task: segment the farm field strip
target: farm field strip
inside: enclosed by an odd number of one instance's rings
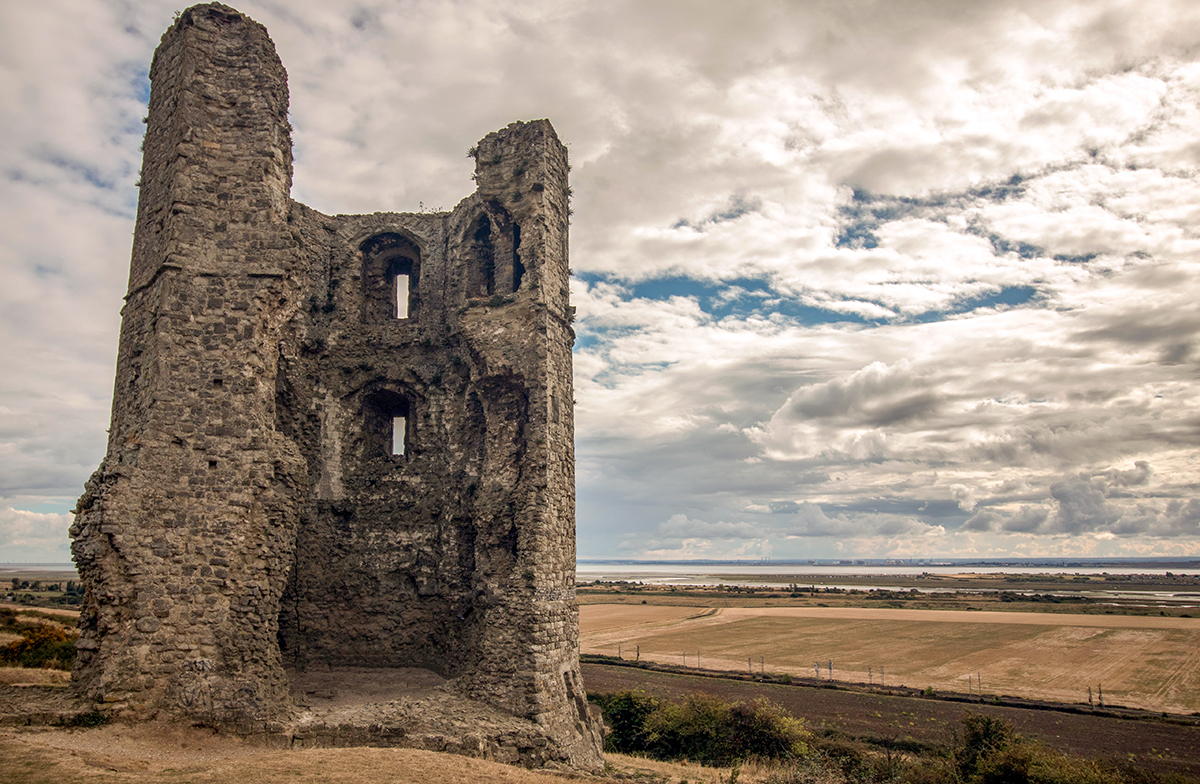
[[[612,692],[637,688],[657,697],[675,700],[697,691],[735,702],[767,698],[808,721],[812,726],[833,728],[852,737],[909,738],[934,745],[947,743],[965,712],[983,713],[1011,721],[1019,732],[1067,752],[1095,758],[1122,758],[1151,770],[1200,775],[1200,758],[1194,750],[1200,745],[1200,726],[1153,721],[1134,721],[1111,717],[975,703],[969,704],[871,692],[762,683],[641,670],[627,667],[586,663],[581,666],[585,687],[591,692]]]
[[[667,664],[696,666],[697,654],[703,668],[746,672],[747,668],[810,678],[819,662],[821,678],[829,678],[828,663],[832,659],[835,680],[879,683],[882,668],[886,684],[964,692],[977,690],[982,675],[984,693],[1086,704],[1090,685],[1098,698],[1101,685],[1107,702],[1156,711],[1189,713],[1200,709],[1200,619],[871,609],[867,608],[725,608],[699,616],[695,607],[670,609],[691,611],[692,618],[656,613],[650,605],[581,606],[581,652],[616,655]],[[623,628],[618,622],[623,611],[629,621]]]
[[[588,618],[589,628],[596,633],[609,629],[618,630],[626,630],[633,624],[660,625],[666,622],[686,620],[705,613],[706,609],[688,606],[670,606],[652,605],[638,606],[636,616],[629,612],[630,608],[623,605],[598,605],[588,605]]]
[[[719,609],[716,614],[733,618],[765,616],[808,618],[827,618],[865,620],[892,620],[959,623],[973,623],[1095,627],[1108,628],[1183,629],[1200,631],[1200,618],[1189,618],[1144,616],[984,611],[942,610],[839,607],[835,608],[807,607],[732,607]]]

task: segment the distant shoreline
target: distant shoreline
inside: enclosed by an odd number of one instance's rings
[[[1023,568],[1045,567],[1066,568],[1101,568],[1105,566],[1130,568],[1142,565],[1159,569],[1172,567],[1200,569],[1200,558],[1160,557],[1114,557],[1099,559],[1074,558],[976,559],[916,557],[909,559],[889,558],[831,559],[737,559],[715,560],[706,559],[666,560],[579,558],[576,565],[667,566],[736,566],[769,568],[774,567],[807,566],[846,568],[858,566],[885,567],[978,567],[997,568],[1009,566]]]

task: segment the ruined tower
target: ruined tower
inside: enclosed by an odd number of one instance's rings
[[[567,155],[548,120],[515,123],[482,139],[474,149],[477,191],[448,213],[325,216],[289,199],[292,164],[286,74],[263,27],[215,2],[185,10],[165,34],[154,58],[139,206],[121,334],[108,452],[78,503],[72,552],[87,591],[74,680],[102,708],[133,717],[177,716],[242,726],[292,717],[288,672],[317,667],[426,668],[446,679],[445,690],[532,723],[549,742],[546,758],[585,768],[599,764],[598,733],[580,682],[574,578],[574,489],[571,307],[568,300]]]

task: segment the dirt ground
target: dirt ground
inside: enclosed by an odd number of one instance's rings
[[[44,669],[29,669],[18,667],[0,667],[0,685],[64,685],[70,681],[70,673],[62,670]]]
[[[265,749],[233,737],[217,735],[206,729],[166,724],[130,726],[116,725],[84,730],[43,729],[35,730],[0,730],[0,784],[226,784],[233,781],[261,784],[430,784],[470,784],[476,782],[497,782],[505,784],[565,784],[569,782],[615,784],[635,778],[648,784],[686,780],[695,784],[715,784],[729,777],[729,770],[635,759],[621,755],[606,755],[612,773],[622,776],[584,776],[529,770],[482,760],[418,750],[365,748],[290,750]]]
[[[1090,687],[1096,700],[1102,691],[1108,704],[1185,714],[1200,711],[1200,619],[1175,617],[954,611],[871,608],[770,607],[736,608],[660,607],[652,605],[584,605],[580,613],[581,652],[664,663],[736,671],[755,670],[812,678],[819,663],[821,678],[828,678],[831,661],[835,680],[862,683],[880,683],[967,693],[996,694],[1087,705]]]
[[[745,682],[585,663],[582,668],[585,687],[594,694],[638,688],[658,697],[677,699],[689,693],[703,692],[732,701],[749,701],[765,697],[807,721],[813,729],[833,728],[852,737],[897,740],[909,738],[922,743],[938,745],[949,743],[951,734],[967,710],[999,716],[1013,723],[1017,731],[1055,748],[1085,757],[1123,759],[1158,772],[1200,775],[1200,726],[1145,720],[1132,720],[1046,710],[1035,710],[823,688]]]
[[[325,670],[312,669],[304,672],[288,671],[293,701],[300,706],[320,708],[338,708],[367,703],[382,703],[404,698],[420,699],[434,694],[437,686],[446,680],[429,670],[421,668],[376,668],[346,667]]]

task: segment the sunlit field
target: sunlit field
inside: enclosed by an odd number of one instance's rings
[[[581,608],[581,652],[652,661],[710,669],[766,671],[827,679],[831,660],[833,679],[963,692],[983,690],[984,695],[1006,695],[1087,704],[1089,685],[1094,699],[1131,707],[1186,714],[1200,709],[1200,619],[1161,617],[837,608],[738,608],[656,607],[652,605],[586,605]]]

